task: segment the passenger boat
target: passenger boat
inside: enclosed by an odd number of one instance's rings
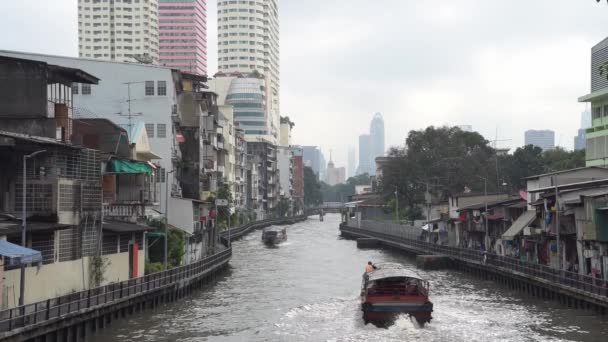
[[[270,245],[274,245],[284,241],[287,239],[286,227],[276,227],[272,226],[263,229],[262,236],[262,240],[265,244]]]
[[[361,294],[363,316],[365,323],[373,323],[377,325],[391,324],[399,314],[408,314],[416,319],[421,326],[430,321],[433,305],[429,300],[429,283],[421,278],[415,273],[396,263],[381,263],[376,265],[375,271],[364,273]]]

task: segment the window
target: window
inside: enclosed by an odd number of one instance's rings
[[[147,132],[147,136],[150,138],[153,138],[154,136],[154,124],[150,123],[146,123],[145,126]]]
[[[157,137],[160,138],[166,138],[166,124],[157,124]]]
[[[91,85],[89,84],[82,84],[82,94],[85,95],[90,95],[91,93]]]
[[[72,94],[74,95],[79,93],[79,85],[78,83],[74,83],[72,86]]]
[[[154,86],[154,81],[145,81],[145,95],[148,96],[153,96],[155,95]]]
[[[166,174],[165,169],[166,168],[160,168],[159,171],[159,183],[165,183]]]
[[[593,112],[593,116],[592,114],[593,119],[597,119],[601,117],[601,107],[596,107],[592,110]]]
[[[166,88],[166,81],[157,81],[157,95],[160,96],[166,96],[167,89]]]

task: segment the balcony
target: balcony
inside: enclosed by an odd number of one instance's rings
[[[132,223],[136,223],[140,220],[145,219],[145,206],[138,204],[110,204],[104,203],[102,207],[104,218],[119,221]]]

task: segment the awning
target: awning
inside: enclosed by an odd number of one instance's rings
[[[502,236],[502,239],[507,240],[512,240],[518,234],[527,226],[535,220],[536,216],[536,211],[532,210],[528,210],[518,217],[518,218],[511,226]]]
[[[152,167],[146,162],[141,162],[125,160],[114,159],[110,161],[110,172],[123,173],[152,173],[153,171]]]
[[[103,230],[118,233],[136,232],[151,231],[159,229],[159,228],[141,225],[133,223],[111,221],[109,222],[103,222]]]
[[[0,240],[0,255],[9,258],[8,265],[14,266],[15,265],[37,263],[42,261],[41,252],[20,246],[9,242],[5,240]]]
[[[353,208],[357,206],[357,204],[363,203],[364,202],[363,200],[359,200],[359,201],[348,202],[344,204],[344,206],[349,208]]]

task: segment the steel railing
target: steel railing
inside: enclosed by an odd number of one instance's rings
[[[223,251],[194,263],[155,273],[74,293],[6,310],[0,311],[0,332],[6,332],[18,328],[22,328],[84,310],[91,309],[101,305],[117,303],[136,296],[174,285],[180,281],[187,280],[202,276],[229,260],[233,250],[229,248]]]
[[[23,328],[85,310],[94,309],[101,305],[118,303],[131,298],[175,285],[179,282],[203,276],[229,260],[232,254],[232,248],[227,246],[225,250],[203,259],[190,264],[131,279],[57,297],[13,308],[0,311],[0,333],[8,332],[18,328]],[[240,235],[249,230],[266,225],[290,222],[305,218],[306,216],[261,220],[239,227],[231,229],[231,234]],[[228,231],[223,231],[220,237],[221,241],[224,245],[229,246],[227,239]]]
[[[394,227],[390,227],[387,232],[381,232],[377,229],[370,230],[365,228],[358,228],[342,225],[341,229],[354,233],[402,244],[411,249],[426,253],[446,255],[462,261],[471,262],[488,267],[499,267],[514,274],[527,277],[535,277],[544,280],[549,283],[563,285],[582,292],[583,294],[601,296],[603,300],[608,299],[608,281],[568,271],[559,270],[543,265],[522,261],[516,258],[488,253],[482,251],[436,244],[420,240],[410,232],[399,231]]]

